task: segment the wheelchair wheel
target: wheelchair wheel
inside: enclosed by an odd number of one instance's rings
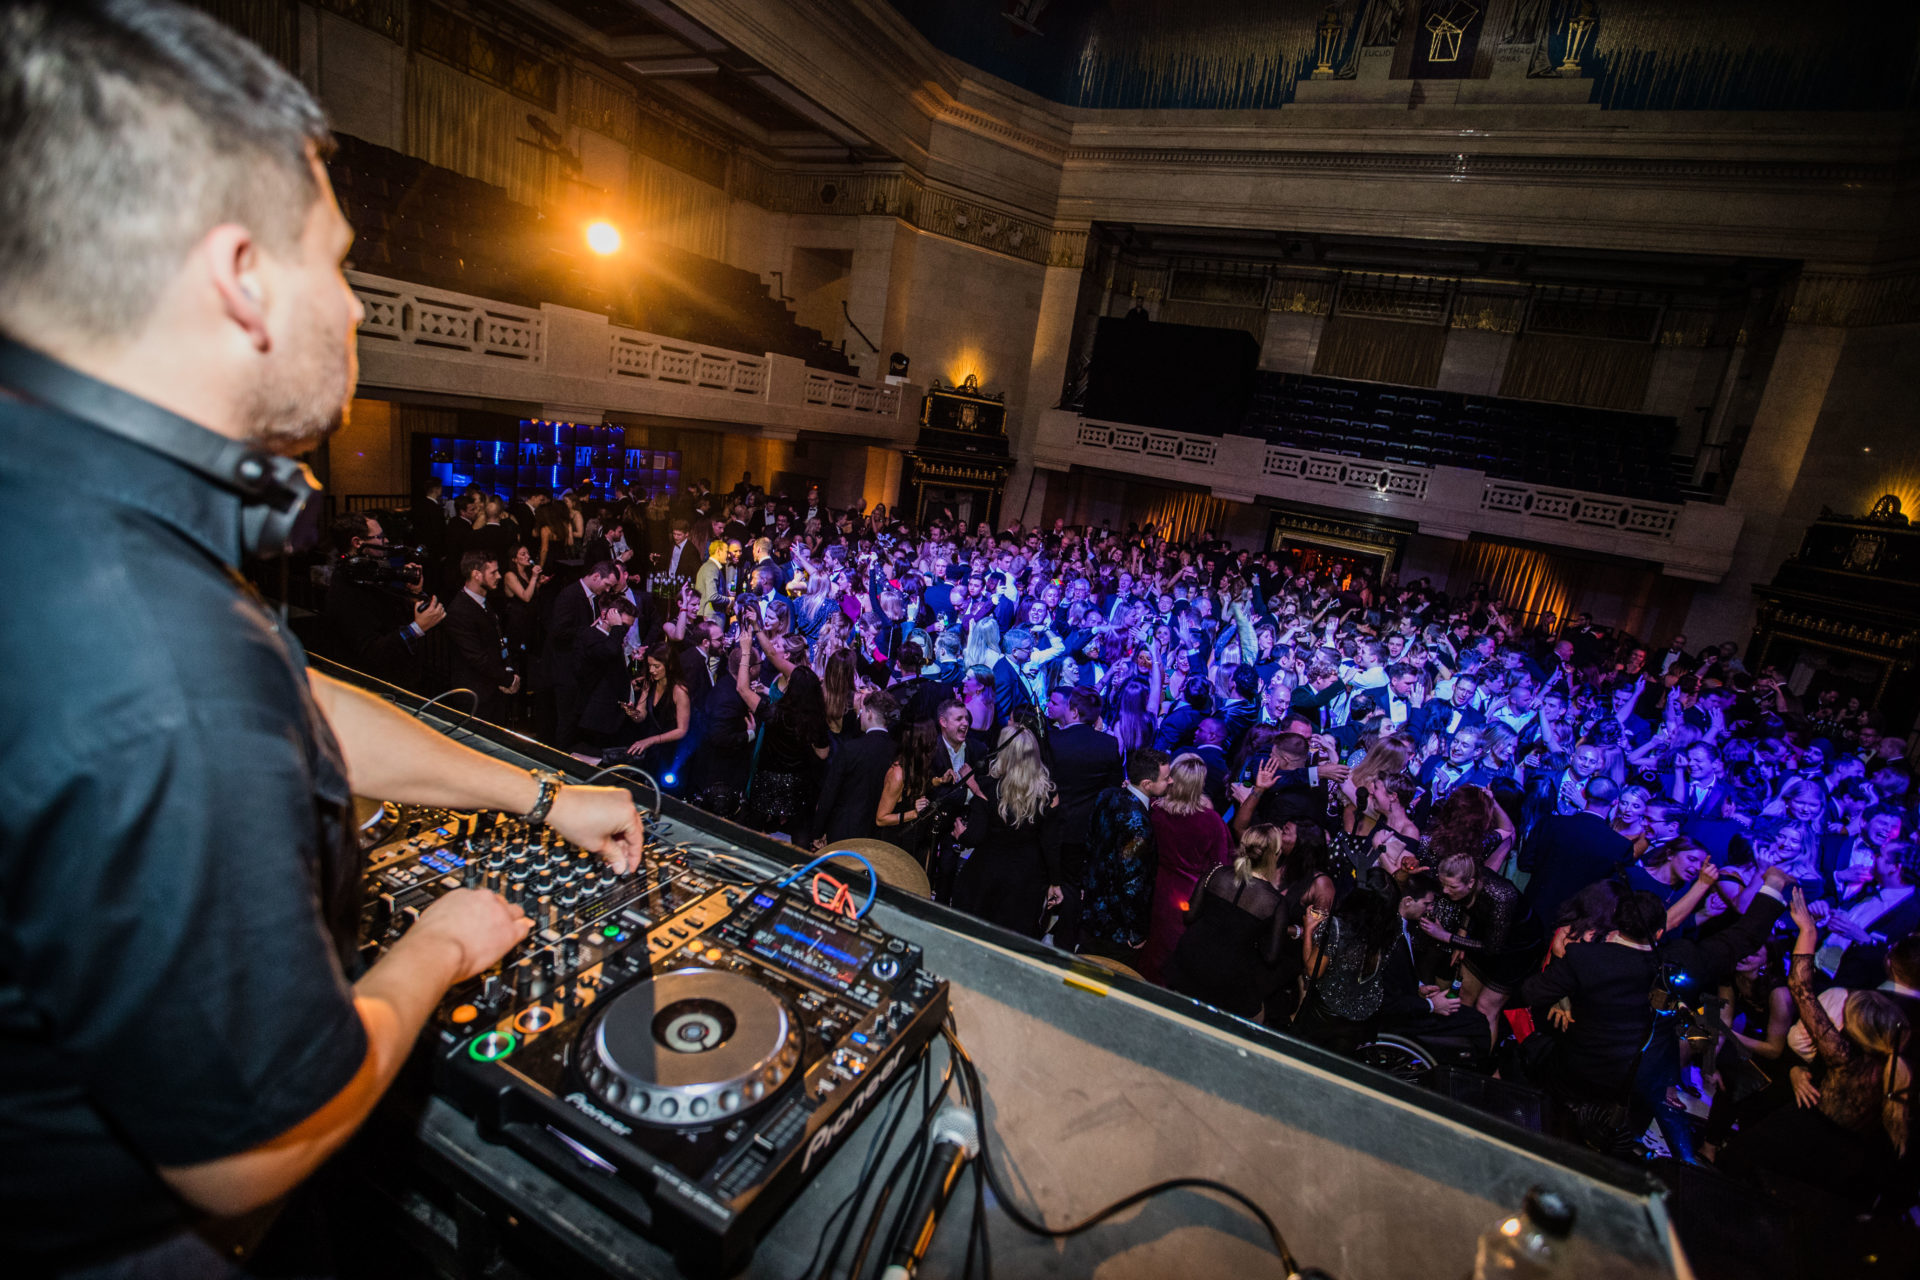
[[[1357,1047],[1354,1056],[1363,1063],[1408,1083],[1423,1087],[1429,1086],[1438,1062],[1436,1055],[1417,1039],[1383,1031]]]

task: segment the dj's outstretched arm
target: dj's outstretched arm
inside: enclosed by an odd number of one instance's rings
[[[541,784],[524,769],[460,744],[376,696],[319,673],[308,672],[313,693],[342,748],[353,792],[376,799],[454,809],[492,809],[522,815],[535,807]],[[615,870],[624,872],[638,865],[643,839],[642,821],[629,792],[617,787],[562,786],[545,824],[573,843],[603,857]]]
[[[208,1214],[230,1216],[253,1211],[287,1194],[329,1157],[363,1122],[406,1060],[427,1019],[450,985],[486,970],[526,934],[532,923],[520,910],[489,890],[462,889],[445,894],[423,911],[417,923],[353,986],[353,1006],[365,1035],[366,1049],[357,1072],[328,1102],[286,1132],[241,1152],[192,1165],[158,1168],[161,1178],[188,1203]]]

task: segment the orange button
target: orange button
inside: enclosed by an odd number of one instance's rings
[[[454,1009],[450,1015],[452,1021],[457,1024],[464,1024],[474,1021],[478,1016],[479,1010],[472,1004],[462,1004]]]
[[[717,963],[722,959],[723,953],[718,947],[713,948],[709,948],[706,954],[706,959],[711,963]]]

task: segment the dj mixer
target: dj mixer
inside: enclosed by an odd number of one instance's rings
[[[495,814],[389,807],[362,832],[369,849],[361,937],[369,961],[398,939],[438,895],[465,886],[499,891],[533,918],[530,935],[494,968],[451,991],[432,1021],[437,1089],[490,1137],[513,1146],[584,1195],[673,1251],[686,1269],[724,1274],[742,1261],[759,1235],[936,1033],[947,1012],[948,984],[922,968],[920,948],[700,848],[650,841],[636,869],[622,876],[548,830]]]

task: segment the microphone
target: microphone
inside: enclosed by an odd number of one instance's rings
[[[934,1114],[929,1130],[931,1152],[903,1222],[904,1228],[880,1280],[909,1280],[924,1258],[954,1186],[968,1161],[980,1151],[978,1121],[972,1109],[951,1101]]]

